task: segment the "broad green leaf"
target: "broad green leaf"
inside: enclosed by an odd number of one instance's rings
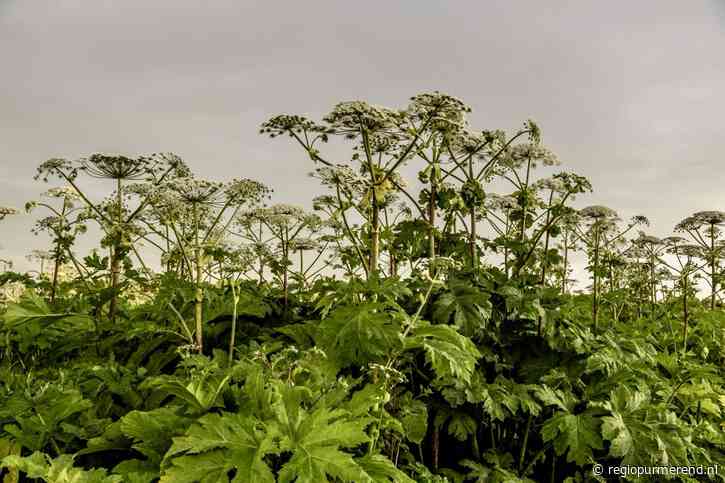
[[[405,344],[406,349],[422,348],[425,352],[427,361],[439,377],[459,378],[466,383],[470,381],[477,361],[480,357],[480,352],[469,338],[458,333],[455,328],[444,325],[432,325],[420,323],[411,332],[410,336],[406,339]]]
[[[159,477],[159,466],[158,462],[148,460],[128,459],[123,461],[114,467],[112,473],[123,477],[124,482],[133,483],[143,483],[153,481]]]
[[[610,441],[609,455],[617,457],[623,457],[629,454],[633,449],[634,443],[632,435],[622,415],[615,412],[613,416],[606,416],[602,418],[602,424],[601,429],[603,438]]]
[[[173,466],[162,474],[159,483],[229,483],[229,479],[228,474],[232,467],[232,463],[229,460],[229,455],[220,450],[216,450],[197,455],[189,456],[182,456],[172,459]],[[244,481],[255,481],[253,480],[238,480],[240,483]],[[260,480],[261,483],[270,480]]]
[[[593,460],[593,450],[598,450],[603,448],[602,440],[600,436],[600,421],[589,413],[569,414],[559,412],[543,424],[541,432],[542,437],[545,442],[553,441],[555,449],[558,455],[568,454],[566,460],[583,466]]]
[[[54,313],[42,297],[31,291],[25,293],[19,302],[9,304],[5,311],[3,318],[7,328],[15,327],[34,320],[38,320],[45,324],[49,324],[61,319],[67,319],[76,323],[81,324],[84,329],[92,328],[93,319],[89,316],[85,314],[73,313]]]
[[[25,473],[30,478],[42,478],[47,474],[48,464],[46,457],[46,455],[40,452],[33,452],[30,456],[22,457],[19,455],[10,455],[3,458],[0,462],[0,468],[7,468]]]
[[[470,460],[461,460],[460,465],[469,470],[465,477],[464,481],[476,483],[534,483],[533,480],[523,477],[519,477],[518,472],[513,466],[514,462],[513,457],[507,453],[500,455],[492,451],[488,451],[482,456],[486,464]]]
[[[73,456],[63,454],[52,460],[48,455],[36,452],[26,458],[13,455],[5,457],[0,464],[0,468],[15,468],[30,478],[37,478],[50,483],[120,483],[124,480],[119,475],[107,475],[106,469],[95,469],[88,471],[73,466]]]
[[[538,399],[542,402],[544,406],[554,405],[564,411],[570,411],[575,403],[576,401],[572,395],[563,391],[557,389],[553,389],[545,384],[535,386],[534,393]]]
[[[151,387],[159,391],[173,395],[187,404],[192,412],[199,413],[207,412],[212,408],[220,405],[221,393],[229,382],[230,376],[205,370],[194,374],[188,381],[175,376],[163,375],[148,379],[144,382],[142,387]]]
[[[20,456],[21,452],[21,446],[8,438],[0,438],[0,462],[7,456],[13,455]],[[3,483],[18,483],[19,479],[18,470],[9,468],[9,473],[4,478]]]
[[[464,281],[453,278],[449,283],[446,291],[441,294],[434,304],[434,320],[440,323],[447,324],[453,319],[453,323],[461,329],[462,333],[468,336],[473,336],[479,333],[485,326],[491,315],[492,306],[488,294]]]
[[[266,426],[251,416],[244,416],[239,414],[223,413],[205,415],[189,428],[185,436],[174,438],[174,443],[164,458],[171,461],[171,466],[164,473],[161,481],[176,482],[213,481],[227,481],[226,476],[231,470],[235,470],[234,482],[274,482],[274,476],[263,459],[266,455],[277,453],[278,449],[275,440],[275,426]]]
[[[133,442],[132,447],[152,461],[160,462],[171,443],[173,437],[181,433],[188,424],[188,419],[175,413],[172,409],[162,407],[147,412],[137,411],[132,411],[123,417],[120,422],[120,431]]]
[[[389,459],[381,455],[367,455],[363,457],[355,459],[355,463],[362,468],[369,477],[370,483],[414,483],[414,481],[403,472],[397,468]]]
[[[428,410],[426,405],[421,401],[412,399],[410,393],[407,393],[405,398],[400,401],[400,420],[403,426],[407,439],[413,443],[420,444],[427,433],[428,425]]]
[[[279,473],[279,482],[315,483],[327,480],[327,475],[349,482],[368,481],[369,477],[362,468],[355,463],[351,453],[343,451],[371,440],[365,432],[365,428],[372,422],[372,417],[355,417],[350,420],[350,413],[341,409],[334,410],[323,406],[309,412],[301,406],[301,392],[281,385],[282,398],[275,406],[279,423],[279,431],[281,435],[280,450],[292,452],[290,460],[284,464]]]
[[[460,411],[456,411],[451,417],[448,423],[447,429],[449,434],[450,434],[460,441],[466,441],[471,435],[475,434],[478,426],[475,420],[469,415]]]
[[[326,318],[320,322],[317,340],[327,354],[339,362],[342,367],[346,367],[352,364],[367,364],[368,362],[380,360],[400,345],[398,335],[400,331],[400,324],[395,315],[385,310],[385,306],[378,303],[369,302],[357,305],[345,306],[336,309]]]

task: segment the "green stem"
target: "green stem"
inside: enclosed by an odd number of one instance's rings
[[[109,310],[109,318],[112,325],[115,321],[119,296],[117,292],[119,283],[121,266],[121,260],[123,256],[121,248],[122,244],[120,239],[121,235],[123,198],[122,200],[122,180],[118,177],[116,192],[116,220],[113,226],[113,235],[111,265],[111,285],[112,293]]]
[[[523,465],[528,443],[528,440],[533,417],[531,413],[529,413],[527,421],[522,445],[519,458],[518,469],[520,471]]]
[[[195,317],[196,339],[197,351],[201,354],[203,351],[203,336],[202,317],[203,291],[201,286],[203,270],[202,265],[202,249],[199,238],[199,217],[197,204],[193,204],[194,237],[195,245],[194,249],[195,255],[195,277],[194,281],[195,289]]]
[[[231,284],[233,299],[233,306],[232,323],[230,340],[229,351],[229,366],[231,366],[233,361],[233,353],[235,341],[238,305],[239,301],[239,297],[236,290],[236,284],[233,280]]]

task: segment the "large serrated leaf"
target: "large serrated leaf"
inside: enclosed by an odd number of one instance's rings
[[[206,415],[193,424],[184,436],[176,437],[165,458],[171,462],[171,466],[163,473],[161,481],[191,483],[197,481],[228,482],[227,474],[233,470],[236,475],[233,482],[274,482],[274,476],[263,459],[266,455],[278,452],[278,448],[274,440],[276,433],[274,426],[264,425],[253,417],[229,413]]]
[[[598,450],[603,448],[602,440],[600,436],[600,420],[588,413],[574,414],[569,414],[560,412],[544,423],[541,432],[542,437],[545,442],[553,441],[555,449],[558,455],[568,454],[566,460],[583,466],[593,460],[593,450]]]

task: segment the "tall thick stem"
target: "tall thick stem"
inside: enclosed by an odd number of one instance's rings
[[[378,203],[374,188],[373,187],[372,202],[372,215],[371,219],[370,246],[369,262],[371,275],[376,275],[378,272],[378,265],[380,245],[380,216]]]
[[[562,294],[566,294],[567,286],[566,287],[568,272],[568,251],[569,247],[567,239],[567,235],[565,232],[564,241],[564,246],[563,267],[561,285],[561,290]]]
[[[431,435],[431,463],[435,471],[439,470],[438,469],[439,463],[439,458],[440,434],[439,427],[435,426]]]
[[[526,238],[526,219],[528,208],[528,190],[530,178],[531,165],[531,161],[530,156],[527,163],[526,176],[524,185],[521,190],[522,206],[521,208],[522,212],[520,226],[520,241],[524,242]]]
[[[547,227],[546,231],[543,254],[541,265],[542,263],[541,276],[540,283],[542,287],[544,286],[546,281],[546,277],[550,236],[549,230]],[[543,320],[542,315],[538,317],[537,334],[540,338],[542,331],[542,324]],[[550,221],[550,210],[548,210],[546,218],[546,225],[548,228]],[[552,189],[549,199],[549,208],[551,207],[551,203],[553,195],[553,191]]]
[[[194,237],[195,244],[194,251],[194,255],[195,275],[194,279],[195,289],[195,316],[196,346],[199,353],[203,353],[203,331],[202,320],[203,297],[202,282],[203,268],[202,263],[203,253],[199,238],[199,216],[197,204],[193,204],[193,218],[195,230]]]
[[[232,322],[230,340],[228,359],[229,367],[233,361],[233,354],[235,342],[236,327],[239,298],[236,288],[236,284],[233,280],[231,284],[233,299],[233,305]]]
[[[716,296],[717,291],[716,287],[717,283],[716,276],[716,265],[715,242],[715,229],[714,224],[711,224],[710,229],[710,270],[711,287],[710,306],[711,310],[715,310]]]
[[[370,178],[371,212],[370,236],[369,270],[368,275],[377,276],[379,269],[378,265],[380,246],[380,210],[379,201],[377,197],[377,188],[394,170],[397,166],[397,162],[391,169],[390,173],[382,175],[379,180],[376,170],[376,166],[373,159],[368,131],[363,127],[361,131],[366,160]]]
[[[307,284],[306,276],[306,272],[304,266],[304,250],[300,249],[299,252],[299,256],[300,272],[299,270],[300,283],[303,288],[306,288]]]
[[[53,275],[51,289],[51,296],[50,298],[51,304],[55,302],[56,295],[58,283],[59,268],[60,264],[60,260],[59,259],[60,257],[57,253],[54,260]]]
[[[689,313],[688,302],[688,274],[686,271],[683,278],[683,355],[686,351],[687,344],[688,326]]]
[[[259,284],[262,284],[264,280],[264,271],[265,267],[264,256],[260,251],[259,260]],[[263,225],[260,220],[258,230],[258,240],[261,245],[263,238]]]
[[[655,258],[653,255],[650,260],[650,270],[651,292],[650,296],[651,302],[651,310],[653,314],[655,309],[656,303],[656,291],[655,262]]]
[[[508,243],[504,243],[504,270],[506,279],[510,278],[509,277],[509,252]],[[510,216],[510,212],[508,209],[506,212],[504,235],[506,241],[508,241],[508,236],[511,229]]]
[[[436,248],[435,243],[435,227],[436,215],[435,210],[437,191],[435,180],[431,179],[430,186],[430,195],[428,203],[428,252],[429,264],[428,271],[432,276],[434,268],[432,263],[435,257],[435,252]]]
[[[475,205],[472,204],[470,209],[469,216],[470,231],[469,236],[469,254],[471,262],[471,267],[474,268],[478,266],[477,255],[477,250],[476,241],[477,237],[476,214]],[[469,157],[468,166],[468,176],[469,180],[473,180],[473,159]]]
[[[532,414],[530,412],[527,419],[526,429],[525,430],[524,437],[519,457],[518,468],[519,472],[521,471],[526,453],[528,442],[529,435],[533,418]]]
[[[470,214],[470,226],[469,249],[469,253],[471,260],[471,264],[474,269],[478,265],[477,254],[477,248],[476,243],[477,235],[476,218],[475,207],[471,207]]]
[[[599,235],[599,228],[595,226],[594,247],[594,255],[593,278],[593,291],[592,304],[593,326],[594,332],[596,335],[598,327],[598,307],[599,285],[599,247],[600,242]]]
[[[65,228],[65,219],[66,211],[69,207],[69,202],[67,198],[64,198],[59,220],[58,230],[56,234],[54,261],[53,276],[51,288],[51,303],[55,302],[56,295],[57,291],[59,271],[63,256],[63,246],[62,239]]]
[[[117,178],[116,207],[116,215],[115,226],[113,230],[113,245],[111,261],[111,283],[112,293],[109,310],[109,318],[112,324],[115,322],[118,302],[118,289],[120,276],[122,255],[121,248],[121,227],[123,219],[123,213],[122,184],[122,180]]]
[[[543,285],[545,284],[547,271],[548,261],[548,253],[550,238],[550,232],[548,228],[545,235],[544,250],[542,260],[541,283]],[[553,198],[554,191],[551,190],[548,203],[548,207],[545,224],[547,227],[550,223],[550,213],[551,205]]]
[[[616,289],[616,282],[614,273],[613,262],[610,256],[608,263],[608,267],[609,287],[610,293],[614,293]],[[613,321],[616,322],[618,321],[618,317],[617,304],[612,302],[612,307],[611,309]]]
[[[285,227],[283,233],[283,238],[282,242],[283,250],[283,261],[284,265],[283,272],[283,301],[285,312],[288,306],[289,290],[288,268],[289,266],[289,231],[287,227]]]

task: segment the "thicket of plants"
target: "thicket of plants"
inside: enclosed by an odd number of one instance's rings
[[[298,145],[322,188],[311,210],[274,203],[271,189],[253,180],[211,181],[196,178],[180,158],[169,153],[137,157],[97,154],[76,160],[52,159],[40,164],[36,178],[54,186],[25,209],[39,218],[34,228],[52,241],[47,252],[35,253],[46,265],[37,273],[14,273],[6,263],[0,284],[24,288],[19,298],[8,297],[0,310],[0,465],[6,482],[26,478],[52,482],[459,482],[594,481],[591,465],[725,465],[724,323],[722,306],[725,212],[697,212],[676,225],[673,236],[662,239],[646,234],[646,217],[623,220],[604,205],[573,209],[572,200],[591,191],[590,181],[570,171],[557,172],[558,158],[542,144],[539,128],[529,120],[518,132],[474,129],[466,121],[470,108],[456,98],[434,92],[417,96],[401,111],[357,102],[339,103],[320,122],[296,115],[279,115],[262,124],[261,133]],[[585,255],[591,287],[576,293],[571,260]],[[99,249],[80,255],[77,240],[101,232]],[[98,200],[90,196],[99,182],[106,182],[108,197]],[[0,218],[16,214],[6,207]]]

